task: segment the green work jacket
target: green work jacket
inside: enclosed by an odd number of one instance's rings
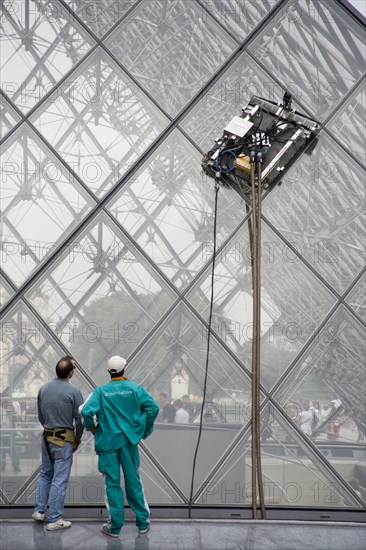
[[[150,394],[140,385],[132,381],[124,379],[112,379],[107,383],[98,387],[92,392],[83,405],[79,409],[85,426],[88,431],[93,431],[95,439],[95,449],[98,454],[117,450],[126,444],[127,440],[134,445],[138,444],[141,439],[145,439],[152,433],[155,419],[159,412],[159,406]]]

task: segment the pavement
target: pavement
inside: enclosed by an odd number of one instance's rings
[[[100,532],[102,520],[84,520],[76,519],[71,528],[54,532],[46,531],[44,524],[38,524],[30,520],[0,520],[0,550],[179,550],[358,550],[366,550],[366,534],[365,525],[357,523],[304,522],[262,521],[188,520],[156,520],[152,522],[150,532],[146,535],[139,535],[136,526],[130,522],[126,523],[118,539],[109,538]]]

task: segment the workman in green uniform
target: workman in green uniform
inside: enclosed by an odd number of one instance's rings
[[[147,533],[150,527],[149,515],[150,511],[145,496],[138,469],[140,465],[138,446],[141,439],[145,439],[152,433],[155,419],[159,412],[159,405],[144,388],[135,382],[128,380],[124,377],[127,360],[117,355],[108,360],[108,368],[111,378],[109,382],[95,389],[85,402],[79,409],[86,429],[94,433],[96,453],[99,455],[98,468],[105,478],[106,498],[106,504],[110,518],[109,522],[102,526],[102,533],[114,537],[118,537],[124,524],[124,497],[120,482],[120,467],[122,466],[124,476],[127,501],[136,515],[136,524],[141,535]]]

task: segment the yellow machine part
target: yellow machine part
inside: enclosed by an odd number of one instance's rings
[[[251,174],[251,167],[250,160],[249,156],[245,156],[243,157],[238,157],[235,161],[235,167],[236,169],[245,173],[249,175]]]

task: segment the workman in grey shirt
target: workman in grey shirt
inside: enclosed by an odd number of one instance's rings
[[[65,497],[73,459],[73,453],[78,447],[84,429],[78,409],[83,402],[83,397],[79,389],[70,383],[76,367],[74,359],[69,356],[65,356],[56,364],[56,373],[57,377],[40,388],[37,399],[39,420],[44,428],[42,444],[42,463],[39,481],[37,489],[35,509],[32,517],[35,521],[44,522],[47,505],[49,497],[49,508],[47,530],[51,531],[71,527],[71,522],[67,521],[62,518]]]

